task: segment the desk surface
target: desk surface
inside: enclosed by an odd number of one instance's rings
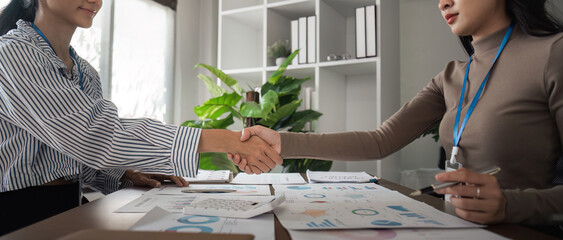
[[[128,229],[142,217],[145,213],[114,213],[115,210],[140,196],[147,188],[135,188],[124,189],[79,207],[70,210],[1,237],[0,240],[5,239],[55,239],[80,230],[89,229],[124,230]],[[548,235],[514,224],[500,224],[486,227],[485,229],[512,239],[555,239]],[[455,215],[454,209],[452,205],[432,196],[424,195],[413,198],[426,203],[442,211]],[[407,195],[414,190],[386,180],[381,180],[380,183],[384,187],[395,190]],[[283,240],[290,239],[289,233],[275,217],[275,235],[277,240]]]

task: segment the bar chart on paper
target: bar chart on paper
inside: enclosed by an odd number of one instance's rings
[[[299,186],[275,185],[276,195],[284,194],[287,201],[274,211],[284,228],[296,230],[327,229],[389,228],[474,228],[479,226],[437,210],[425,204],[418,202],[399,193],[374,184],[316,185],[308,184]]]
[[[305,225],[310,228],[330,228],[337,227],[337,225],[333,223],[329,220],[324,218],[322,222],[310,222]]]

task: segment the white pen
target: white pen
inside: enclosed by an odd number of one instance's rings
[[[412,196],[419,196],[422,194],[430,193],[435,191],[436,190],[459,184],[461,182],[442,182],[437,184],[433,184],[429,186],[413,192],[409,195]],[[477,171],[478,173],[483,174],[493,175],[497,173],[501,170],[499,166],[495,166],[487,168]]]

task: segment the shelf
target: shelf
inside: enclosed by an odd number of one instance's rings
[[[311,0],[289,0],[291,1],[286,1],[267,4],[267,9],[274,11],[283,16],[287,19],[291,21],[292,20],[296,20],[300,17],[317,15],[315,13],[315,1]]]
[[[310,69],[311,69],[313,72],[316,65],[315,63],[310,63],[312,64],[300,64],[290,65],[288,66],[286,71],[289,70]],[[274,71],[278,69],[278,66],[268,66],[266,69],[266,71]]]
[[[232,75],[249,74],[261,73],[263,69],[264,68],[245,68],[243,69],[232,69],[222,70],[227,74]]]
[[[239,9],[243,9],[256,6],[263,6],[264,2],[264,0],[237,0],[235,1],[231,0],[229,1],[222,1],[222,7],[223,13],[230,10]]]
[[[351,17],[355,16],[355,10],[356,8],[365,6],[370,5],[376,5],[376,0],[320,0],[330,6],[337,11],[343,16],[347,17]]]
[[[338,73],[349,76],[375,74],[376,72],[376,64],[380,57],[373,57],[375,58],[370,58],[356,59],[336,61],[327,62],[323,62],[318,64],[320,68],[327,69],[331,70]]]
[[[293,77],[300,78],[310,77],[312,82],[313,81],[315,73],[315,64],[306,64],[302,65],[292,65],[288,66],[288,67],[284,73],[284,75]],[[273,72],[274,72],[279,68],[276,66],[266,67],[267,73],[267,78],[269,78]]]

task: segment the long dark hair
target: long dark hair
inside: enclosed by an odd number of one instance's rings
[[[35,18],[35,15],[37,10],[38,4],[37,0],[12,0],[2,11],[0,14],[0,36],[6,34],[10,30],[16,28],[16,23],[20,18],[26,21],[33,22]]]
[[[506,10],[513,22],[517,25],[527,34],[534,36],[546,36],[558,33],[563,31],[563,27],[554,16],[547,12],[545,7],[546,3],[546,0],[506,0]],[[460,36],[459,38],[464,49],[469,55],[472,55],[474,51],[472,44],[472,36]]]

